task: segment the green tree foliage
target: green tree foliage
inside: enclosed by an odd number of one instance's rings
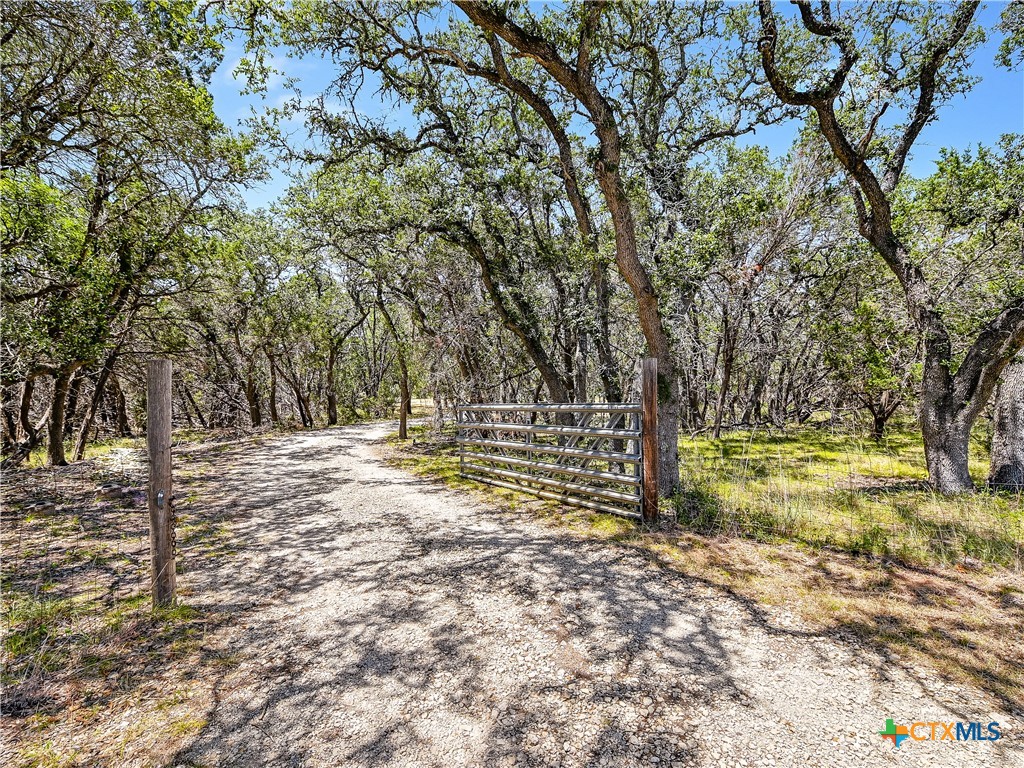
[[[63,440],[76,432],[75,456],[94,434],[123,434],[142,425],[142,361],[155,353],[174,357],[176,410],[185,425],[219,429],[306,427],[406,412],[413,397],[433,397],[436,428],[465,400],[628,400],[636,397],[636,361],[649,353],[659,358],[664,491],[674,488],[677,433],[802,423],[868,425],[877,438],[896,414],[917,411],[939,488],[964,489],[969,428],[986,409],[1014,345],[1022,286],[1021,136],[1007,136],[996,146],[944,152],[934,174],[914,179],[905,170],[913,145],[941,108],[976,82],[972,62],[984,32],[973,23],[974,6],[797,3],[795,10],[726,3],[449,3],[109,2],[79,5],[32,1],[13,6],[3,21],[2,193],[4,449],[9,461],[22,459],[47,426],[51,462],[63,461]],[[216,119],[205,85],[230,35],[247,46],[238,70],[258,93],[284,55],[323,57],[332,79],[325,94],[309,95],[282,70],[292,94],[253,119],[253,137],[234,137]],[[234,192],[261,170],[253,158],[257,148],[289,166],[293,184],[268,211],[247,212]],[[752,136],[761,126],[806,117],[788,156],[774,159]],[[1002,64],[1017,66],[1019,2],[1004,10]]]
[[[2,135],[5,204],[3,282],[7,344],[4,362],[4,386],[47,376],[52,382],[48,420],[48,451],[51,464],[64,464],[64,408],[72,379],[81,368],[98,364],[108,347],[117,347],[131,331],[140,311],[187,280],[190,255],[199,246],[193,229],[207,206],[246,173],[246,144],[231,137],[215,117],[209,92],[195,82],[190,65],[216,47],[188,4],[143,4],[137,8],[126,2],[87,4],[25,2],[6,14],[2,48],[5,65]],[[36,441],[35,429],[26,429],[26,440],[15,454],[21,457]],[[31,410],[32,387],[22,387],[22,411]]]
[[[914,212],[917,197],[905,187],[904,171],[912,148],[926,126],[937,118],[937,109],[974,84],[970,58],[985,34],[973,21],[978,2],[964,2],[951,9],[935,4],[906,7],[882,4],[841,7],[825,2],[816,7],[804,0],[797,1],[798,19],[780,22],[770,2],[760,0],[762,67],[780,102],[808,109],[814,130],[826,144],[851,189],[857,230],[889,269],[904,294],[909,313],[922,338],[923,361],[919,415],[931,480],[943,492],[957,493],[974,489],[968,466],[969,437],[973,424],[993,393],[1004,368],[1024,344],[1024,298],[1017,279],[985,276],[1010,286],[1009,292],[990,296],[983,319],[967,338],[958,337],[958,319],[972,315],[959,305],[964,297],[970,305],[973,268],[956,272],[952,282],[945,282],[945,272],[930,268],[937,261],[946,269],[949,260],[923,257],[928,243],[921,235],[928,222]],[[952,183],[954,195],[970,192],[969,172]],[[1001,263],[996,271],[1021,272],[1019,259]],[[848,87],[852,98],[840,98]],[[955,170],[947,157],[946,170]]]

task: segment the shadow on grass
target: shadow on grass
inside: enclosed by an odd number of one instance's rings
[[[1024,543],[1012,533],[1009,526],[1003,531],[995,531],[966,522],[954,520],[935,520],[922,516],[905,503],[894,503],[892,508],[905,527],[925,540],[928,553],[940,563],[972,557],[982,561],[1005,565],[1015,565],[1018,569],[1024,559]]]
[[[98,460],[88,460],[55,470],[19,470],[5,475],[5,503],[2,521],[3,555],[3,689],[0,708],[14,746],[15,765],[68,764],[80,750],[61,751],[50,745],[46,735],[51,727],[93,724],[125,707],[127,702],[150,695],[155,679],[168,670],[187,679],[201,679],[211,664],[219,663],[217,651],[206,646],[206,641],[228,618],[230,613],[189,606],[190,596],[182,594],[176,607],[153,611],[149,591],[149,554],[144,462],[135,458],[135,451],[116,473]],[[229,509],[215,514],[199,514],[188,501],[179,503],[179,572],[193,568],[197,556],[210,556],[227,551]],[[96,499],[95,483],[112,480],[127,488],[117,499]],[[25,514],[25,503],[39,496],[56,502],[45,515]],[[118,739],[104,738],[104,748],[116,751]]]
[[[858,555],[870,555],[890,558],[907,565],[953,564],[969,558],[1019,570],[1024,562],[1024,542],[1015,531],[1021,524],[1013,519],[1005,519],[1005,527],[1000,528],[967,519],[933,519],[917,511],[913,500],[899,500],[900,488],[887,487],[885,494],[874,489],[839,489],[821,494],[835,506],[828,514],[841,514],[840,523],[821,515],[820,502],[805,510],[781,502],[772,510],[763,501],[745,506],[725,503],[720,496],[699,481],[693,481],[676,496],[675,505],[677,521],[687,529],[706,536],[727,535],[767,542],[794,542],[814,547],[832,548]],[[871,497],[892,496],[885,510],[891,510],[890,520],[880,520],[878,511],[860,505],[861,494]],[[909,483],[904,490],[919,491],[918,483]],[[1001,519],[992,514],[993,522]]]
[[[775,513],[763,508],[729,509],[707,483],[691,480],[675,500],[680,530],[652,536],[605,515],[563,509],[545,516],[642,555],[735,597],[767,632],[778,632],[764,604],[785,601],[796,611],[807,615],[813,628],[805,636],[828,636],[865,643],[878,654],[877,673],[885,679],[887,664],[920,678],[930,667],[947,680],[978,685],[1011,712],[1024,712],[1024,651],[1014,639],[1024,635],[1024,583],[1017,572],[988,568],[986,573],[942,567],[941,562],[962,561],[965,555],[1018,564],[1021,543],[1003,532],[980,532],[965,523],[956,530],[958,545],[913,550],[909,559],[905,532],[868,520],[837,532],[826,527],[812,528],[802,516]],[[920,490],[917,481],[907,484],[907,490]],[[941,541],[944,531],[938,530],[933,538]]]

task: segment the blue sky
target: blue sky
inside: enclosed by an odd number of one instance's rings
[[[943,147],[963,149],[981,144],[991,146],[1005,133],[1024,131],[1024,71],[1012,72],[997,66],[993,60],[1002,37],[992,29],[999,19],[1002,3],[990,3],[979,12],[978,20],[989,31],[989,40],[977,51],[972,72],[982,79],[971,92],[955,99],[943,107],[937,120],[924,130],[915,146],[908,170],[916,176],[929,175]],[[226,48],[224,61],[213,77],[210,87],[217,115],[232,129],[244,130],[244,121],[267,106],[279,106],[291,93],[284,87],[284,77],[272,77],[265,96],[243,95],[244,81],[236,79],[233,72],[243,54],[240,42],[234,42]],[[277,68],[296,80],[304,96],[312,96],[323,91],[332,79],[333,66],[316,55],[300,59],[288,58],[281,52],[275,62]],[[794,121],[786,124],[762,128],[748,142],[765,144],[774,156],[783,155],[790,148],[798,124]],[[245,191],[244,196],[250,208],[265,207],[282,194],[288,183],[286,174],[277,168],[269,181]],[[393,106],[365,93],[358,107],[373,116],[393,113]],[[295,125],[295,141],[303,141],[307,137],[301,126]]]

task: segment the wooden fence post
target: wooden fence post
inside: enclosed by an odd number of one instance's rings
[[[646,358],[642,360],[641,379],[642,441],[643,472],[642,485],[642,519],[645,524],[654,525],[658,523],[658,466],[659,462],[657,358]]]
[[[174,603],[176,578],[174,544],[174,527],[175,521],[172,498],[171,429],[171,361],[166,359],[153,359],[148,361],[147,382],[147,443],[149,462],[148,502],[150,517],[151,570],[154,608],[167,607]]]

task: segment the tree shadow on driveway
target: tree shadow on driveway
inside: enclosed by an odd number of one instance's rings
[[[172,759],[177,765],[420,765],[685,765],[794,760],[821,748],[821,764],[876,765],[884,747],[873,742],[837,754],[836,736],[878,731],[880,714],[920,709],[920,691],[886,683],[862,652],[796,629],[775,627],[758,608],[706,584],[665,572],[635,551],[577,538],[491,509],[381,463],[373,452],[380,427],[320,431],[268,442],[257,450],[231,452],[208,476],[191,479],[212,504],[233,507],[237,557],[191,561],[183,580],[202,609],[230,611],[234,624],[224,639],[239,661],[217,673],[205,726]],[[921,749],[919,765],[937,765],[936,752]],[[952,720],[949,710],[928,701],[929,712]],[[1004,754],[994,745],[983,765]]]

